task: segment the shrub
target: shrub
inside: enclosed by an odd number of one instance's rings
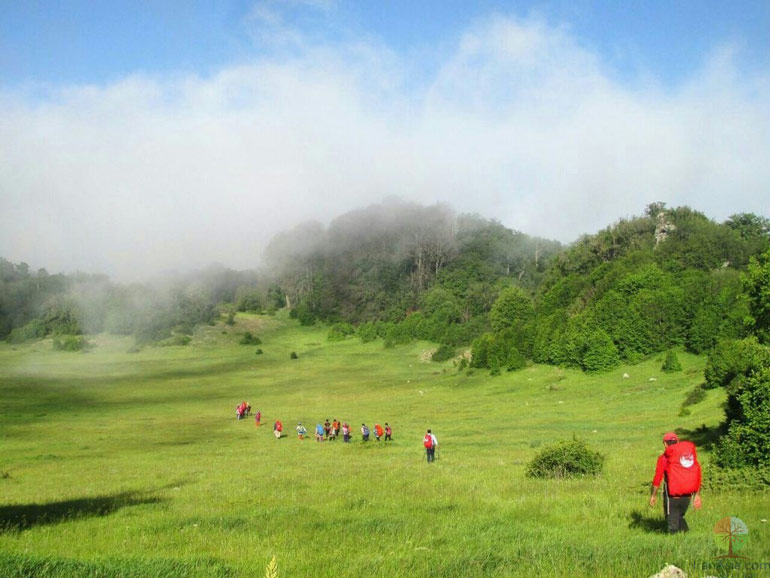
[[[263,350],[260,348],[258,348],[255,353],[257,354],[255,355],[259,355],[263,354]]]
[[[247,331],[239,342],[239,344],[244,345],[260,345],[262,342],[258,336],[254,336],[251,332]]]
[[[343,341],[346,337],[354,334],[355,330],[351,324],[343,322],[339,323],[335,323],[329,330],[328,335],[328,341]]]
[[[458,371],[462,371],[468,367],[468,361],[464,356],[460,361],[458,368]]]
[[[608,334],[602,330],[597,330],[592,333],[587,341],[581,364],[584,371],[589,372],[601,372],[610,370],[619,364],[619,357],[617,349],[614,343]]]
[[[431,360],[435,362],[441,362],[446,361],[450,359],[454,356],[454,349],[451,345],[443,344],[431,355]]]
[[[699,403],[706,398],[706,389],[703,384],[698,385],[689,392],[682,404],[682,407],[685,407]]]
[[[32,340],[45,338],[46,334],[46,327],[44,322],[39,319],[34,319],[22,327],[13,329],[7,338],[7,343],[21,343]]]
[[[360,324],[356,330],[356,335],[358,336],[362,343],[367,343],[375,340],[378,336],[378,329],[376,324],[371,322],[365,322],[367,323]]]
[[[767,491],[770,487],[770,467],[765,466],[756,468],[723,468],[706,463],[703,467],[703,488],[712,491],[728,491],[732,492],[737,490],[760,491]]]
[[[60,351],[83,351],[89,349],[89,344],[85,337],[74,335],[66,335],[59,338],[55,338],[53,341],[53,349]]]
[[[742,340],[725,340],[718,343],[708,358],[704,372],[707,389],[726,386],[738,376],[746,374],[751,368],[761,364],[770,364],[770,353],[753,338]]]
[[[677,372],[682,370],[681,365],[675,352],[670,349],[666,354],[665,359],[661,368],[662,371],[668,373]]]
[[[227,317],[225,323],[230,326],[234,325],[235,321],[235,312],[230,311],[227,315]]]
[[[734,380],[728,388],[728,397],[726,406],[727,434],[720,439],[715,452],[717,466],[729,468],[737,468],[749,466],[760,467],[770,467],[770,454],[767,450],[770,445],[770,366],[766,366]]]
[[[564,478],[591,475],[598,475],[602,471],[605,459],[604,455],[588,448],[582,440],[573,439],[568,441],[563,441],[542,449],[528,465],[526,471],[526,476],[534,478]]]
[[[296,352],[291,352],[290,357],[292,359],[298,359],[298,356]]]
[[[504,369],[511,371],[524,367],[526,360],[515,346],[509,333],[498,333],[492,334],[488,333],[473,341],[471,366],[479,368],[489,368],[492,375],[498,375]]]

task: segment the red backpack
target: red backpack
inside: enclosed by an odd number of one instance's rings
[[[424,447],[428,449],[432,448],[433,446],[433,440],[431,434],[426,434],[424,438]]]
[[[682,496],[694,493],[700,489],[701,481],[701,468],[698,462],[696,449],[694,443],[687,441],[681,441],[668,447],[665,452],[668,462],[666,469],[666,477],[669,496]]]

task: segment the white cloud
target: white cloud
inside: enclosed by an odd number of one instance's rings
[[[325,220],[393,194],[424,203],[444,201],[462,211],[477,212],[525,232],[569,241],[628,215],[640,214],[649,202],[661,200],[671,205],[687,204],[719,220],[743,210],[767,215],[770,137],[770,79],[740,73],[728,50],[716,52],[677,89],[623,86],[612,80],[599,56],[579,46],[566,31],[541,22],[494,18],[475,24],[427,82],[417,83],[407,76],[413,66],[388,49],[363,43],[335,47],[306,45],[296,54],[223,69],[211,77],[182,76],[171,78],[135,76],[104,86],[73,86],[34,100],[17,93],[0,95],[0,256],[53,270],[101,270],[125,279],[168,268],[185,268],[218,261],[237,268],[256,265],[265,242],[277,231],[307,219]]]

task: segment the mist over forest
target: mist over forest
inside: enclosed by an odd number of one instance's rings
[[[452,347],[473,347],[475,364],[497,370],[519,366],[527,360],[598,370],[681,345],[695,352],[707,352],[719,339],[744,337],[750,330],[748,301],[742,279],[748,265],[770,247],[768,218],[748,213],[737,214],[721,224],[688,207],[667,208],[662,202],[649,205],[643,215],[618,221],[594,235],[585,235],[569,245],[524,234],[480,215],[460,214],[446,204],[424,205],[392,198],[343,214],[327,224],[309,221],[277,234],[262,250],[263,267],[240,271],[212,264],[194,271],[166,275],[148,283],[119,284],[102,275],[50,273],[0,259],[0,338],[13,342],[105,332],[135,336],[137,346],[187,343],[197,327],[240,312],[274,313],[284,308],[302,324],[327,323],[336,337],[357,335],[363,340],[382,338],[387,347],[419,338]]]

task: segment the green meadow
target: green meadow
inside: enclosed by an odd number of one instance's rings
[[[677,417],[686,394],[702,381],[705,358],[679,353],[683,372],[661,373],[662,356],[599,375],[538,365],[492,377],[485,371],[458,371],[454,362],[426,362],[429,342],[384,349],[383,342],[327,341],[328,327],[302,327],[285,317],[238,316],[233,327],[222,324],[200,328],[187,347],[148,347],[132,353],[133,339],[104,335],[91,337],[96,346],[86,354],[54,351],[50,340],[24,345],[0,344],[0,576],[262,576],[274,556],[280,577],[649,576],[671,562],[692,576],[745,574],[703,569],[726,552],[715,544],[713,526],[725,516],[738,516],[749,526],[750,542],[741,552],[752,562],[770,563],[770,502],[766,495],[726,487],[703,490],[703,509],[688,512],[689,535],[665,535],[661,507],[648,508],[648,492],[663,432],[673,429],[699,444],[701,462],[709,477],[709,445],[722,416],[723,390],[713,390],[684,417]],[[542,446],[575,436],[606,455],[605,471],[597,478],[545,481],[526,478],[525,467]],[[352,443],[298,441],[294,428],[299,421],[311,429],[327,418],[350,422],[355,434]],[[391,423],[394,442],[360,442],[360,423]],[[432,428],[440,444],[437,462],[427,465],[421,440],[426,428]],[[262,412],[264,426],[256,427],[253,418],[235,420],[235,406],[244,399]],[[262,356],[237,342],[246,329],[262,338]],[[283,420],[285,437],[277,441],[271,433],[273,419]],[[752,575],[770,577],[770,565]]]

